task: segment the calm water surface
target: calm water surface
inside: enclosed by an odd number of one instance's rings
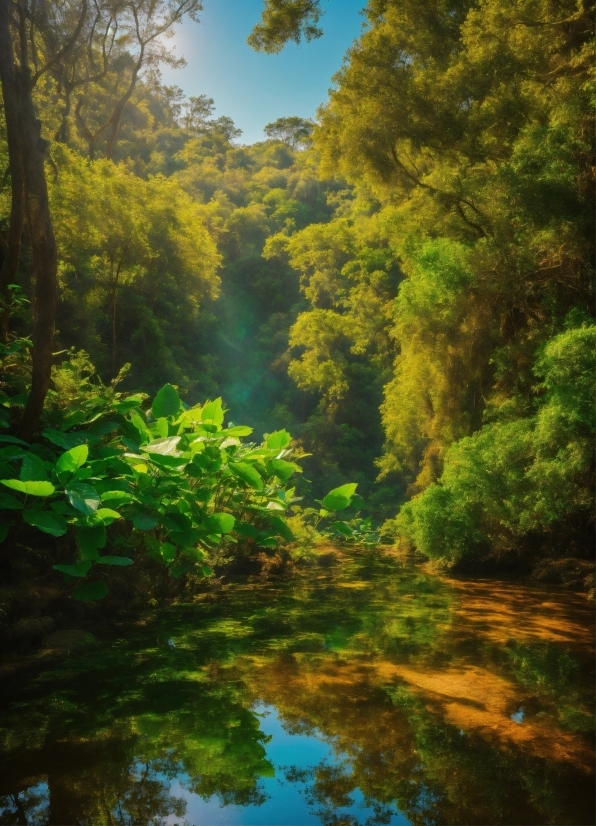
[[[493,581],[441,580],[389,559],[363,555],[333,569],[309,571],[288,582],[233,586],[206,601],[174,607],[118,638],[67,656],[46,652],[33,666],[5,675],[1,683],[0,752],[0,824],[157,826],[227,824],[349,826],[475,824],[594,824],[593,724],[593,612],[584,598],[560,591]]]

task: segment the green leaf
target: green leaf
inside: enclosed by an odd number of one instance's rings
[[[253,433],[253,428],[246,426],[235,426],[226,430],[225,433],[226,436],[239,437],[239,438],[248,436]]]
[[[98,493],[91,485],[80,483],[76,483],[69,486],[65,491],[67,497],[71,505],[80,512],[87,515],[94,513],[98,509],[100,502],[100,498]]]
[[[76,533],[76,538],[80,548],[83,559],[88,559],[95,560],[98,556],[98,550],[105,546],[107,537],[105,527],[102,523],[89,527],[79,528]]]
[[[165,542],[161,544],[160,548],[160,552],[162,557],[166,562],[170,562],[174,560],[177,554],[177,550],[175,546],[170,543]]]
[[[10,526],[10,524],[3,522],[4,523],[0,523],[0,542],[4,542],[7,537]]]
[[[200,567],[199,565],[202,574],[206,577],[211,577],[215,575],[213,570],[207,566],[201,565]]]
[[[99,518],[103,523],[104,525],[108,525],[117,519],[123,518],[118,512],[108,508],[100,508],[95,512],[95,516]]]
[[[57,565],[52,566],[54,570],[58,571],[72,577],[84,578],[92,567],[92,562],[88,560],[81,560],[75,564]]]
[[[332,490],[329,492],[322,502],[324,508],[330,511],[338,511],[348,507],[351,503],[352,496],[354,495],[357,485],[358,484],[350,483]]]
[[[155,422],[154,429],[160,438],[167,438],[169,434],[169,427],[167,419],[162,417]]]
[[[100,498],[102,502],[115,502],[121,504],[127,504],[136,501],[133,495],[125,491],[116,490],[114,491],[109,491],[102,493]]]
[[[252,525],[240,522],[236,522],[234,530],[238,535],[248,538],[252,539],[256,538],[258,534],[258,530]]]
[[[143,452],[165,456],[180,456],[181,454],[177,449],[177,447],[181,437],[177,436],[173,436],[162,439],[156,440],[149,444],[142,447]]]
[[[62,536],[67,533],[68,525],[65,519],[61,516],[53,512],[28,509],[23,511],[23,518],[26,523],[44,532],[57,537]]]
[[[28,443],[22,440],[12,436],[8,435],[0,435],[0,443],[5,443],[16,444],[25,446],[29,447]]]
[[[72,593],[73,598],[84,602],[103,599],[108,594],[108,585],[104,582],[96,582],[92,583],[85,583],[76,587]]]
[[[158,392],[152,404],[152,414],[155,419],[171,417],[176,416],[179,412],[181,408],[181,401],[177,391],[171,384],[165,384]]]
[[[113,409],[119,413],[123,414],[131,410],[140,406],[145,398],[147,398],[146,394],[135,394],[137,395],[130,396],[123,400],[113,403]]]
[[[250,465],[244,462],[230,462],[228,466],[232,473],[250,486],[258,490],[263,490],[263,481],[260,475],[256,469]]]
[[[349,483],[344,485],[330,491],[330,494],[335,494],[340,495],[346,497],[350,499],[355,493],[357,488],[357,483]]]
[[[270,517],[269,520],[272,526],[276,531],[276,533],[287,541],[292,542],[296,540],[296,538],[293,533],[289,527],[282,518],[278,517]]]
[[[82,444],[67,451],[61,455],[56,464],[56,470],[59,476],[68,476],[74,473],[87,461],[89,450],[87,444]]]
[[[215,425],[216,426],[221,426],[224,420],[224,412],[221,397],[215,400],[207,403],[203,408],[201,412],[201,418],[202,422]]]
[[[187,565],[181,565],[179,566],[175,566],[170,569],[170,574],[175,578],[177,578],[191,570],[193,566]]]
[[[324,508],[328,511],[335,512],[349,507],[351,501],[348,497],[333,493],[329,493],[323,500]]]
[[[135,514],[130,517],[133,523],[134,527],[138,530],[151,530],[157,526],[158,520],[154,517],[147,514]]]
[[[288,481],[293,474],[299,469],[295,464],[279,459],[275,459],[271,461],[271,465],[277,477],[284,482]]]
[[[124,567],[129,566],[133,564],[133,560],[128,557],[112,556],[103,556],[97,558],[96,562],[101,564]]]
[[[136,412],[132,412],[129,422],[135,429],[139,435],[139,443],[142,444],[151,441],[151,434],[147,426],[145,420]]]
[[[234,529],[235,519],[231,514],[225,513],[214,513],[209,516],[200,527],[208,533],[225,534],[230,532]]]
[[[66,450],[74,448],[73,447],[97,441],[97,437],[91,435],[86,432],[63,433],[63,432],[51,429],[45,429],[42,435],[50,442]]]
[[[55,491],[55,487],[50,482],[38,481],[30,481],[24,482],[20,480],[12,479],[6,479],[4,480],[0,480],[0,483],[12,489],[27,495],[45,497],[52,495]]]
[[[267,448],[281,451],[289,445],[291,441],[291,435],[285,430],[281,430],[269,435],[267,438],[266,443]]]
[[[354,532],[346,522],[339,521],[334,523],[330,526],[337,531],[345,536],[350,538],[353,536]]]
[[[10,510],[18,510],[23,507],[23,503],[15,497],[4,493],[0,493],[0,509]]]
[[[29,453],[24,457],[19,478],[23,481],[48,481],[48,476],[43,462],[39,457],[32,453]]]

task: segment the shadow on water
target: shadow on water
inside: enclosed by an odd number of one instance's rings
[[[213,601],[173,607],[143,627],[131,628],[124,637],[69,656],[42,655],[29,673],[17,672],[3,681],[0,735],[0,824],[119,826],[229,823],[343,826],[394,824],[593,824],[593,638],[590,606],[572,594],[508,583],[439,579],[386,558],[362,555],[335,569],[308,571],[289,582],[229,587]]]

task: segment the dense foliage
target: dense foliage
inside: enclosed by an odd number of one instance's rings
[[[82,45],[60,55],[55,44],[76,21],[77,3],[67,3],[32,36],[49,65],[32,92],[50,148],[46,166],[57,247],[59,293],[57,351],[86,351],[106,384],[120,376],[123,391],[155,393],[169,383],[198,411],[205,399],[221,397],[258,436],[291,428],[305,462],[297,490],[311,501],[354,480],[376,519],[388,519],[386,532],[433,558],[449,562],[521,554],[529,560],[564,552],[586,555],[593,487],[593,310],[590,44],[594,29],[590,6],[581,0],[369,1],[364,32],[351,48],[317,123],[284,117],[265,127],[267,141],[244,147],[231,118],[214,116],[214,102],[204,96],[189,98],[160,82],[158,65],[175,60],[155,34],[158,23],[168,29],[185,13],[197,14],[200,4],[159,2],[133,38],[128,13],[99,2],[96,28],[79,30]],[[285,41],[318,37],[322,6],[317,0],[269,0],[250,43],[266,51],[278,51]],[[8,433],[14,435],[26,387],[13,381],[9,359],[5,382]],[[17,281],[29,296],[37,279],[25,235]],[[5,346],[30,336],[31,320],[21,301]],[[3,237],[8,245],[11,190],[6,176],[0,186]],[[149,434],[141,452],[162,432],[139,403],[134,413]],[[183,455],[192,441],[175,415],[162,438],[183,438]],[[114,11],[127,34],[109,41]],[[221,505],[212,500],[191,530]],[[2,164],[8,165],[7,143],[1,140]]]

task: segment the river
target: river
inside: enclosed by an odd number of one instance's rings
[[[460,824],[594,824],[594,660],[593,609],[584,597],[557,589],[505,581],[439,578],[389,557],[362,552],[329,569],[306,569],[290,580],[231,585],[194,603],[177,605],[69,653],[49,649],[0,674],[0,824],[107,826],[205,826],[221,824],[357,826]]]

